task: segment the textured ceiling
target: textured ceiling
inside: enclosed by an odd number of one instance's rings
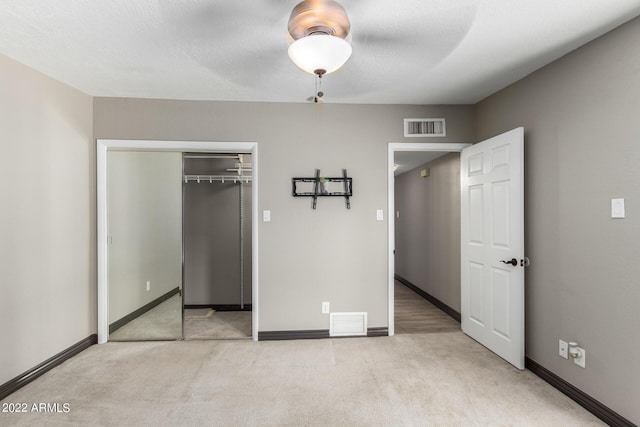
[[[98,1],[59,0],[3,0],[0,4],[0,52],[92,96],[209,100],[304,102],[314,93],[314,77],[299,70],[288,58],[287,19],[297,1],[271,0],[120,0]],[[439,104],[474,103],[527,75],[538,68],[640,14],[640,0],[342,0],[352,23],[350,38],[354,54],[343,68],[323,79],[325,102],[350,103]]]

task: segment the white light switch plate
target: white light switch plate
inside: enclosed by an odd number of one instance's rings
[[[271,221],[270,210],[263,210],[263,222],[269,222]]]
[[[625,209],[624,198],[620,198],[616,199],[611,199],[611,217],[614,218],[624,218],[625,216]]]
[[[383,211],[382,209],[378,209],[376,212],[376,215],[377,221],[382,221],[384,220],[384,216]]]

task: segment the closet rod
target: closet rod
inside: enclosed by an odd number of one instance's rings
[[[184,182],[194,181],[199,183],[202,182],[210,182],[210,183],[214,181],[223,183],[227,182],[232,183],[243,182],[247,183],[252,181],[252,176],[236,175],[184,175]]]

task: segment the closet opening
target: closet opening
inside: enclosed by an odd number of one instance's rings
[[[183,339],[250,339],[252,335],[252,188],[253,171],[251,154],[241,153],[187,153],[183,154],[183,286]]]

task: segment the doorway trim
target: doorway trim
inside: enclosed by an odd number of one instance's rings
[[[420,152],[424,151],[441,152],[460,152],[465,148],[473,145],[469,143],[396,143],[390,142],[388,145],[388,168],[387,172],[388,178],[388,335],[393,336],[395,332],[394,323],[394,290],[395,262],[394,258],[395,240],[395,191],[394,184],[395,180],[394,175],[394,160],[396,152]]]
[[[250,153],[252,157],[253,176],[252,181],[252,339],[257,342],[258,336],[258,312],[259,308],[258,299],[258,257],[259,253],[258,234],[259,223],[258,218],[258,142],[213,142],[191,141],[143,140],[97,139],[97,153],[96,157],[97,185],[97,316],[98,344],[106,343],[108,339],[108,301],[107,216],[107,151],[161,151],[184,152],[207,152],[214,153],[219,152]]]

